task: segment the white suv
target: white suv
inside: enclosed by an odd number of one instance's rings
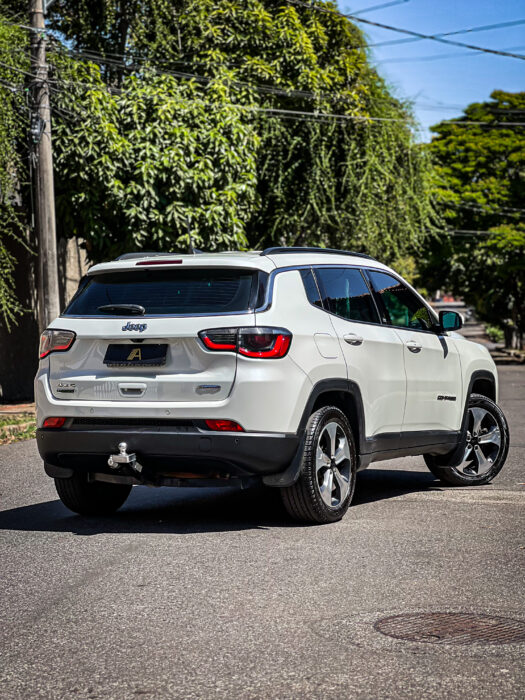
[[[35,382],[38,449],[65,505],[79,514],[111,513],[123,504],[133,485],[199,486],[244,485],[257,480],[281,489],[285,508],[297,520],[322,523],[342,518],[352,499],[357,471],[376,461],[411,455],[423,455],[430,470],[446,484],[487,484],[502,469],[508,450],[508,423],[496,404],[498,388],[496,368],[486,349],[453,332],[461,327],[461,316],[449,310],[436,315],[423,298],[391,269],[364,254],[313,248],[270,248],[261,253],[175,254],[131,254],[91,268],[66,310],[41,336],[39,370]]]

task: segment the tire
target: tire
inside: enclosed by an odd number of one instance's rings
[[[351,429],[345,414],[336,407],[326,406],[314,412],[307,423],[304,450],[300,477],[294,485],[280,489],[283,503],[287,512],[294,520],[309,523],[330,523],[340,520],[348,509],[354,493],[356,476],[356,451]],[[319,448],[323,456],[317,454]]]
[[[487,397],[477,394],[472,394],[469,399],[468,408],[467,436],[464,448],[462,461],[457,465],[456,450],[448,455],[425,455],[424,459],[429,470],[445,484],[457,486],[470,486],[487,484],[499,473],[505,463],[509,447],[509,430],[505,416],[497,404]],[[455,463],[450,462],[455,458]]]
[[[63,504],[73,512],[83,515],[107,515],[115,512],[124,504],[131,490],[131,485],[114,484],[99,482],[88,482],[86,474],[75,474],[70,478],[54,478],[57,492]]]

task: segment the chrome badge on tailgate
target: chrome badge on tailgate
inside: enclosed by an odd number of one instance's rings
[[[140,324],[135,324],[128,321],[127,325],[122,326],[122,331],[127,331],[142,332],[146,330],[147,329],[147,325],[146,323]]]

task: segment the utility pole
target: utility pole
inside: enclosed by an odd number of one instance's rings
[[[31,82],[31,92],[33,107],[31,130],[35,155],[35,221],[38,251],[38,307],[39,327],[42,331],[60,312],[58,277],[56,232],[51,129],[51,120],[48,78],[48,67],[46,61],[46,41],[44,13],[44,0],[29,0],[29,20],[31,28],[31,71],[33,76]]]

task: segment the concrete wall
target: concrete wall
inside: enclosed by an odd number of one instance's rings
[[[33,399],[33,379],[37,369],[39,333],[36,311],[36,291],[35,282],[36,256],[32,255],[19,244],[11,242],[12,251],[18,262],[15,272],[15,287],[18,297],[27,311],[9,331],[0,321],[0,403],[6,403]],[[59,284],[62,309],[76,291],[80,279],[88,268],[85,252],[80,246],[80,242],[75,239],[58,241]]]

